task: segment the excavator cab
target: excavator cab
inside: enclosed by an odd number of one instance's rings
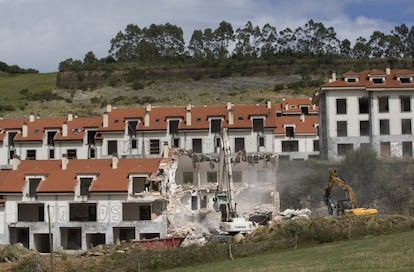
[[[337,215],[344,215],[346,212],[347,211],[352,209],[352,204],[350,200],[348,199],[344,199],[346,200],[341,200],[337,201],[336,210]]]

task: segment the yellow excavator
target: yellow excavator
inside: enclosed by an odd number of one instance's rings
[[[377,209],[373,208],[357,208],[356,196],[350,185],[348,184],[337,175],[336,169],[332,169],[330,174],[330,178],[328,183],[328,187],[325,190],[325,201],[328,207],[328,211],[330,215],[333,215],[335,210],[337,215],[372,215],[378,213]],[[346,199],[338,201],[335,205],[332,201],[331,196],[331,192],[334,186],[334,185],[338,185],[338,186],[345,191]]]

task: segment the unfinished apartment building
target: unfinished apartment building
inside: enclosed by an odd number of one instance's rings
[[[221,130],[227,127],[232,156],[233,178],[239,213],[248,214],[256,205],[269,204],[278,212],[279,206],[277,179],[278,159],[307,159],[319,156],[318,125],[318,110],[308,97],[284,99],[281,103],[208,105],[204,106],[158,107],[149,105],[139,108],[118,108],[108,105],[102,116],[90,117],[78,117],[71,113],[64,118],[43,118],[32,114],[26,119],[0,119],[0,193],[3,197],[3,212],[0,216],[0,242],[21,242],[31,248],[47,249],[46,236],[47,206],[51,209],[54,246],[58,245],[65,249],[83,249],[98,243],[112,243],[117,240],[141,239],[166,235],[168,224],[163,216],[159,216],[175,195],[168,194],[172,188],[181,190],[179,202],[193,212],[212,209],[214,194],[217,186]],[[141,194],[145,180],[150,180],[159,171],[165,171],[157,177],[167,177],[160,190],[167,194],[161,198]],[[168,163],[168,171],[160,170],[160,156],[168,153],[173,163]],[[131,161],[138,165],[147,165],[149,169],[128,170],[121,167]],[[125,171],[118,177],[107,178],[106,172]],[[12,166],[16,160],[21,161],[16,171]]]
[[[10,168],[0,170],[0,244],[7,244],[22,243],[25,247],[42,252],[50,252],[49,233],[49,222],[50,222],[53,245],[53,250],[84,250],[100,244],[112,244],[122,240],[126,241],[159,237],[165,237],[167,233],[167,223],[165,212],[167,205],[167,199],[165,195],[166,181],[168,180],[169,158],[119,158],[88,160],[70,160],[66,158],[59,160],[19,160],[16,156],[11,162]]]
[[[321,128],[320,138],[321,146],[321,159],[341,159],[348,151],[363,147],[371,147],[383,158],[395,157],[400,158],[412,158],[414,153],[414,135],[412,129],[414,125],[413,111],[414,95],[414,70],[393,69],[389,68],[383,70],[366,70],[358,72],[350,71],[337,78],[333,72],[330,82],[321,86],[319,96],[318,94]]]

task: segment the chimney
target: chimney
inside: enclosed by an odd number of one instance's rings
[[[115,154],[113,155],[112,156],[112,165],[111,163],[112,169],[117,169],[119,160]]]
[[[300,116],[300,120],[301,122],[305,122],[305,114],[302,113]]]
[[[19,156],[15,154],[11,160],[12,170],[17,170],[19,165],[20,165],[21,162]]]
[[[61,166],[62,170],[66,170],[68,166],[69,160],[70,159],[68,159],[66,154],[63,154],[62,157],[61,162]]]
[[[105,128],[109,126],[109,119],[108,112],[105,111],[103,115],[103,127],[105,127]]]
[[[329,79],[329,83],[333,82],[337,80],[336,75],[336,73],[334,72],[332,72],[332,77],[333,78]]]
[[[146,127],[150,126],[150,113],[152,106],[151,108],[151,104],[148,104],[146,107],[144,117],[144,126]]]
[[[191,117],[192,119],[191,111],[192,107],[191,103],[187,105],[186,110],[186,124],[187,126],[191,126]]]
[[[227,104],[228,120],[229,125],[233,125],[234,123],[234,117],[233,110],[231,102],[228,102]]]
[[[388,67],[386,69],[386,75],[391,75],[391,69],[392,68]]]
[[[34,113],[31,113],[29,116],[29,122],[34,122],[35,121],[35,117]]]
[[[27,137],[28,135],[28,126],[27,122],[24,122],[22,128],[22,135],[23,137]]]
[[[69,121],[69,122],[73,120],[74,116],[73,113],[68,113],[67,121]]]
[[[68,135],[68,127],[67,122],[63,122],[62,127],[62,135],[63,137],[67,137]]]
[[[271,109],[271,105],[272,107],[271,102],[271,101],[267,101],[267,109]]]
[[[108,113],[112,111],[112,105],[111,104],[107,104],[106,108],[106,112],[108,112]]]
[[[168,158],[169,156],[169,150],[168,141],[164,141],[163,146],[163,158]]]

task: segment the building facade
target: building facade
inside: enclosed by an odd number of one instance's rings
[[[321,86],[318,96],[319,117],[320,129],[319,135],[320,143],[320,159],[337,159],[343,157],[347,151],[366,146],[373,147],[382,158],[395,157],[412,157],[414,140],[413,125],[414,81],[413,83],[414,71],[410,70],[393,70],[388,68],[384,70],[368,70],[360,72],[346,72],[341,79],[334,74],[330,82]]]
[[[0,208],[0,244],[6,244],[21,243],[28,248],[37,250],[41,252],[50,252],[49,225],[53,243],[53,250],[84,250],[100,244],[111,244],[123,240],[142,239],[160,237],[165,237],[167,233],[167,220],[164,212],[167,206],[166,185],[168,178],[169,167],[168,158],[140,159],[119,159],[114,157],[110,159],[84,160],[70,160],[66,158],[59,160],[21,160],[14,158],[10,169],[0,171],[0,191],[1,195]]]
[[[142,108],[116,108],[108,105],[102,116],[92,117],[78,117],[70,114],[65,118],[43,118],[31,114],[28,119],[0,119],[0,165],[7,166],[15,154],[23,160],[58,160],[65,156],[70,159],[83,159],[110,158],[115,154],[119,157],[158,157],[162,152],[162,146],[166,143],[171,147],[190,149],[195,153],[217,153],[221,127],[227,127],[234,152],[242,151],[249,153],[262,152],[276,154],[288,159],[303,159],[318,156],[318,108],[307,98],[284,99],[281,104],[257,104],[251,105],[235,104],[199,106],[189,105],[182,107],[155,107],[148,105]]]
[[[236,105],[229,103],[222,105],[171,107],[118,108],[108,105],[101,117],[80,117],[70,114],[65,118],[43,118],[32,114],[26,119],[0,119],[0,243],[21,243],[29,248],[49,253],[48,222],[51,223],[53,250],[83,250],[99,244],[110,244],[120,240],[143,239],[166,236],[175,204],[189,212],[192,218],[196,213],[214,209],[214,200],[218,179],[221,129],[227,128],[231,147],[234,185],[239,213],[247,212],[257,205],[272,204],[275,210],[279,212],[279,195],[277,189],[278,159],[306,159],[318,156],[318,110],[309,98],[283,99],[281,104],[272,104]]]

